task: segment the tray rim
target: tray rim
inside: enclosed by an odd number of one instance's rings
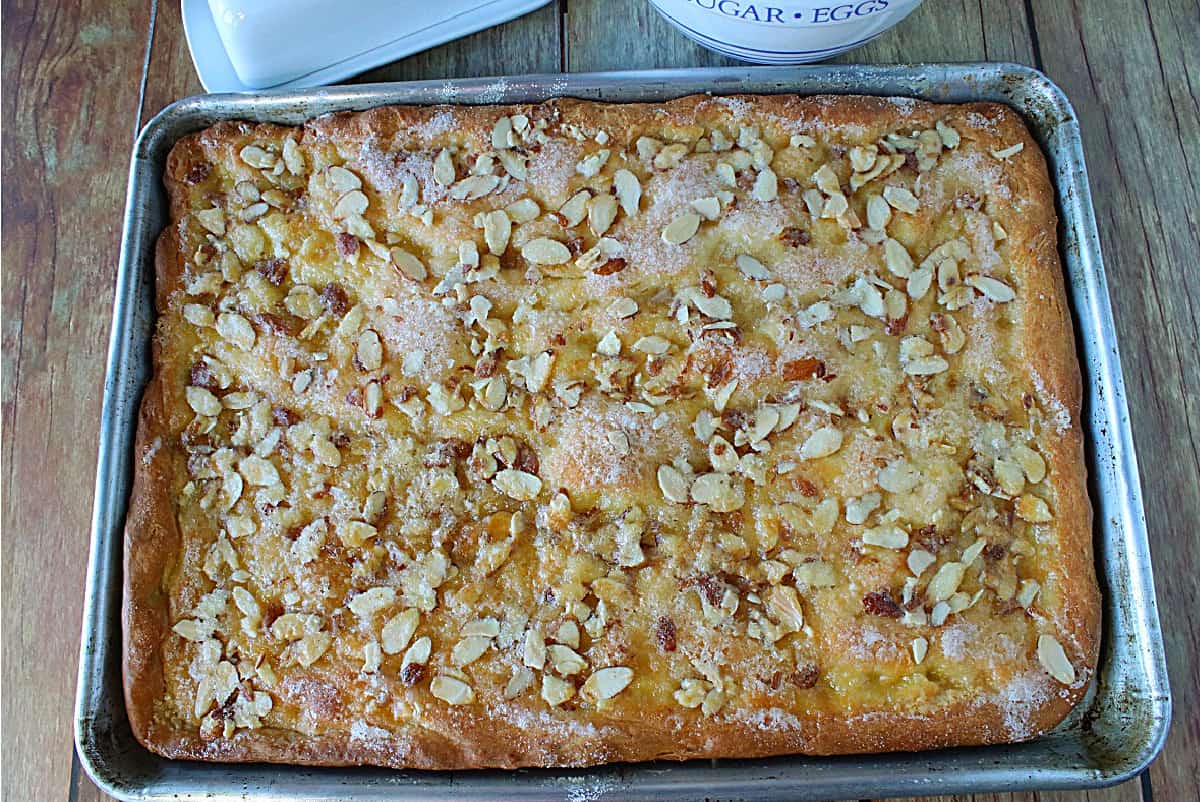
[[[1076,330],[1084,329],[1084,314],[1101,329],[1094,344],[1077,337],[1084,375],[1106,383],[1090,416],[1102,415],[1109,428],[1107,436],[1113,483],[1129,494],[1115,502],[1092,497],[1098,514],[1093,533],[1099,547],[1108,542],[1101,534],[1114,527],[1128,573],[1128,591],[1140,601],[1124,614],[1134,626],[1144,684],[1137,700],[1151,724],[1133,756],[1109,773],[1100,768],[1029,766],[1003,768],[999,759],[1025,744],[926,753],[859,755],[822,760],[798,756],[770,759],[820,765],[831,775],[821,786],[794,784],[769,792],[788,795],[872,792],[896,794],[1044,788],[1099,788],[1123,782],[1144,770],[1163,748],[1170,724],[1171,702],[1137,467],[1108,292],[1076,115],[1064,92],[1043,73],[1025,65],[1000,62],[929,63],[925,64],[686,68],[447,79],[191,96],[169,104],[145,124],[135,141],[131,161],[106,372],[74,722],[75,747],[84,770],[104,792],[124,799],[180,799],[180,791],[123,785],[89,746],[96,742],[93,698],[103,691],[104,657],[98,656],[94,641],[120,627],[120,588],[115,611],[101,584],[119,579],[121,566],[110,564],[124,530],[104,530],[115,504],[123,519],[128,493],[113,492],[113,477],[130,458],[119,441],[131,439],[132,431],[118,431],[120,407],[140,402],[140,381],[133,401],[119,397],[120,385],[129,380],[131,319],[137,312],[137,280],[146,281],[142,250],[159,232],[147,232],[143,194],[160,179],[153,157],[163,134],[180,120],[195,122],[194,131],[220,119],[261,116],[297,121],[338,109],[362,109],[389,103],[518,103],[504,92],[552,97],[627,87],[634,81],[648,95],[676,96],[700,90],[690,86],[673,93],[677,82],[711,81],[710,94],[731,94],[742,80],[774,83],[774,90],[808,94],[881,94],[872,80],[961,81],[983,93],[996,78],[1029,86],[1049,97],[1064,139],[1053,154],[1044,142],[1061,217],[1060,242]],[[638,792],[668,798],[689,787],[742,794],[747,789],[735,784],[739,766],[712,763],[713,777],[677,769],[706,762],[626,764],[582,770],[526,770],[498,773],[499,781],[521,788],[520,778],[590,775],[600,796],[629,785],[630,780],[606,780],[605,775],[629,773],[638,779]],[[898,779],[884,763],[980,751],[978,769],[956,766]],[[380,784],[383,796],[415,798],[442,774],[465,791],[477,778],[483,791],[489,772],[444,773],[417,772],[413,785]],[[1094,496],[1100,472],[1086,409],[1080,424],[1088,429],[1089,494]],[[272,794],[284,788],[233,791],[230,799]],[[876,769],[860,765],[851,776],[837,769],[837,762],[877,764]],[[1112,639],[1109,602],[1105,600],[1104,640]],[[386,770],[347,768],[326,773],[359,772],[363,778]],[[1058,150],[1065,151],[1070,170],[1052,165]],[[841,88],[807,87],[805,82],[840,82]],[[1097,569],[1103,584],[1108,574],[1097,547]],[[767,769],[768,778],[787,785],[783,772]],[[1117,504],[1114,520],[1101,519],[1110,502]],[[315,785],[302,798],[325,798]],[[763,94],[772,90],[758,85],[741,91]],[[231,772],[259,764],[224,764]],[[402,101],[386,95],[405,92],[415,97]],[[211,788],[191,792],[218,799]],[[698,776],[673,780],[669,775],[690,773]],[[1102,649],[1098,677],[1109,649]],[[1003,100],[1016,109],[1029,122],[1027,111]],[[1068,238],[1078,253],[1067,253]],[[228,108],[214,115],[213,106]]]

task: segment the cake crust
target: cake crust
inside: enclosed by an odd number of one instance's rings
[[[365,765],[438,769],[586,765],[620,761],[920,750],[1026,740],[1054,727],[1083,696],[1096,666],[1099,626],[1080,416],[1081,384],[1056,241],[1054,198],[1042,154],[1017,114],[1004,105],[953,106],[862,97],[688,97],[662,104],[597,104],[563,99],[526,107],[381,107],[360,113],[333,114],[295,128],[227,122],[179,141],[169,156],[165,177],[172,219],[158,244],[156,298],[160,320],[154,343],[154,374],[145,391],[135,451],[135,477],[125,534],[124,675],[128,715],[139,742],[165,757],[310,765]],[[730,405],[761,410],[767,401],[745,387],[770,384],[771,404],[802,406],[792,430],[780,430],[767,452],[775,478],[780,462],[797,463],[796,520],[766,536],[765,514],[782,500],[741,477],[748,499],[742,509],[725,500],[697,501],[694,477],[686,517],[665,517],[641,533],[634,558],[621,553],[622,543],[583,541],[576,530],[553,525],[555,488],[568,489],[569,517],[603,507],[572,451],[590,454],[606,413],[572,419],[548,383],[536,391],[529,378],[511,372],[504,414],[524,420],[527,443],[541,456],[539,488],[533,498],[515,499],[499,491],[482,515],[525,515],[527,529],[500,532],[511,540],[512,556],[491,575],[481,568],[483,546],[495,544],[496,531],[480,531],[467,514],[447,525],[451,532],[406,531],[389,509],[366,544],[341,533],[357,517],[329,508],[325,550],[315,564],[332,564],[321,629],[290,639],[273,626],[285,613],[309,614],[321,607],[299,587],[294,597],[273,592],[268,562],[293,560],[308,520],[275,520],[281,510],[302,508],[291,497],[274,501],[245,464],[254,442],[236,443],[237,416],[252,417],[253,406],[222,399],[250,387],[274,406],[268,426],[281,429],[279,450],[266,457],[288,471],[319,456],[303,456],[289,430],[297,425],[280,407],[300,406],[287,380],[282,385],[255,374],[241,356],[256,349],[279,375],[286,354],[298,367],[305,361],[283,298],[220,301],[232,292],[275,292],[245,274],[264,275],[274,285],[268,260],[290,261],[290,274],[278,286],[292,288],[309,272],[315,288],[332,271],[363,305],[383,303],[382,284],[356,284],[359,269],[370,274],[388,267],[388,286],[425,298],[450,268],[457,241],[474,240],[477,254],[488,255],[488,232],[471,226],[475,212],[502,210],[534,188],[540,215],[531,222],[512,222],[511,244],[495,260],[500,276],[526,275],[532,287],[568,280],[516,247],[518,229],[568,242],[573,262],[599,246],[586,217],[576,227],[561,207],[581,187],[611,186],[618,159],[648,190],[628,216],[623,207],[612,224],[610,238],[625,242],[625,255],[587,262],[593,276],[575,286],[587,299],[636,296],[646,314],[654,280],[671,290],[696,284],[698,271],[721,264],[717,297],[738,279],[732,251],[753,252],[762,230],[800,227],[843,263],[868,227],[866,199],[883,185],[908,188],[920,208],[910,215],[890,204],[884,235],[906,240],[913,264],[921,265],[938,244],[961,238],[966,244],[961,273],[991,276],[1017,291],[1013,299],[979,281],[960,315],[968,345],[949,353],[944,333],[926,322],[951,313],[932,297],[952,294],[934,278],[929,295],[906,300],[914,315],[843,323],[864,301],[835,302],[835,319],[816,325],[876,328],[871,338],[923,338],[938,345],[953,380],[986,394],[973,408],[979,418],[953,424],[992,434],[996,426],[1005,445],[982,467],[963,455],[969,436],[951,444],[962,467],[946,498],[951,535],[937,521],[917,521],[899,497],[921,491],[883,491],[865,525],[848,523],[847,503],[868,497],[841,464],[824,471],[819,457],[801,458],[812,437],[827,428],[844,430],[837,438],[873,461],[872,472],[932,448],[899,446],[874,452],[867,432],[897,432],[896,411],[865,410],[865,422],[849,411],[818,418],[833,381],[796,380],[803,386],[795,403],[772,383],[791,346],[779,346],[768,378],[744,379]],[[725,155],[755,152],[754,136],[740,142],[738,129],[753,128],[773,152],[772,174],[779,196],[795,196],[781,213],[759,198],[760,156],[752,155],[720,198],[720,219],[699,221],[700,233],[675,246],[660,231],[690,209],[692,179],[664,182],[702,162],[706,172]],[[214,353],[210,328],[241,336],[241,328],[185,320],[185,304],[253,321],[252,347],[220,350],[234,381],[227,387],[205,375],[221,404],[209,431],[198,431],[193,360]],[[371,418],[369,388],[342,407],[303,406],[301,419],[323,413],[347,431],[349,443],[337,446],[349,461],[359,440],[414,438],[419,447],[449,430],[436,424],[423,435],[402,409]],[[433,609],[421,609],[420,627],[370,672],[367,641],[382,643],[381,627],[410,608],[418,592],[404,584],[402,562],[448,551],[452,571],[433,589]],[[928,621],[932,605],[900,599],[909,556],[921,544],[934,559],[910,591],[919,598],[929,592],[930,576],[979,541],[987,541],[965,567],[971,605],[948,614],[940,626]],[[480,154],[495,152],[497,121],[524,116],[533,134],[521,139],[522,169],[498,164],[477,175],[500,175],[504,186],[465,200],[452,197]],[[807,256],[790,269],[790,255],[763,262],[787,289],[809,299],[837,298],[862,266],[844,270]],[[398,408],[404,344],[418,341],[434,353],[445,344],[401,334],[384,338],[384,366],[371,367],[338,351],[330,336],[330,357],[344,375],[364,372]],[[614,497],[638,503],[653,519],[660,509],[674,510],[653,475],[636,470],[604,478]],[[933,157],[903,142],[895,153],[903,164],[848,193],[847,176],[868,172],[888,154],[888,134],[918,140],[917,132],[945,129]],[[565,365],[572,344],[555,346],[535,331],[519,342],[515,320],[503,357],[552,351],[564,380],[593,376]],[[211,490],[211,505],[223,506],[228,481],[197,457],[238,448],[240,502],[214,513],[198,500]],[[584,657],[583,671],[529,667],[527,632]],[[913,373],[894,385],[913,395],[917,416],[939,409],[950,379]],[[1025,471],[1018,494],[1007,493],[996,474],[1018,461],[1014,431],[1024,432],[1045,473]],[[486,618],[499,620],[482,657],[460,665],[455,647],[472,635],[450,633]],[[551,445],[530,422],[538,395],[550,396],[560,418],[556,435],[576,438],[569,449]],[[631,667],[633,680],[607,699],[578,684],[603,667]],[[370,206],[338,217],[337,202],[358,188],[338,187],[336,201],[328,187],[346,179],[329,175],[340,164],[359,180]],[[419,636],[432,634],[434,655],[420,665],[420,679],[405,685],[399,660]],[[815,188],[823,204],[840,192],[848,194],[850,214],[825,219],[805,213],[802,192]],[[553,588],[555,602],[529,608],[547,576],[531,573],[539,565],[590,578]],[[886,270],[882,244],[869,242],[853,254],[872,261],[871,273],[903,295],[906,278]],[[513,613],[488,591],[491,582],[529,580],[515,592],[528,619],[513,630]],[[392,248],[419,251],[428,275],[414,292]],[[378,586],[394,590],[380,611],[354,613],[351,602]],[[701,573],[698,585],[674,569],[689,562],[665,543],[693,553],[696,566],[709,561],[725,573]],[[740,584],[726,569],[733,559],[750,560],[754,571],[787,571],[778,583],[757,574]],[[589,553],[582,568],[560,553],[554,563],[536,551],[555,538],[568,541],[563,554]],[[441,185],[435,178],[441,149],[454,148],[453,184]],[[793,667],[780,678],[743,673],[737,662]],[[832,164],[839,171],[832,193],[818,186],[813,165]],[[669,650],[659,630],[629,632],[648,613],[653,624],[672,619]],[[211,621],[195,612],[215,589],[227,593]],[[774,587],[795,587],[804,622],[787,619],[787,595]],[[305,665],[306,638],[330,633],[324,652]],[[332,488],[351,487],[363,477],[332,465]],[[684,145],[680,163],[659,168],[654,162],[672,143]],[[688,447],[695,475],[706,475],[704,443]],[[876,147],[869,170],[855,171],[853,149]],[[838,502],[835,523],[822,533],[820,501]],[[500,291],[492,307],[511,320],[517,299]],[[330,242],[306,242],[288,231],[301,226],[324,232]],[[530,671],[528,687],[510,699],[503,698],[512,677]],[[405,175],[418,174],[416,205],[404,208]],[[600,149],[613,157],[591,176],[582,164]],[[233,232],[256,228],[263,252],[239,241]],[[449,345],[448,361],[476,365],[476,355]],[[904,531],[904,547],[880,546],[890,526]],[[618,404],[587,384],[584,405]],[[251,518],[256,531],[234,536],[230,517]],[[656,138],[659,149],[648,157],[639,154],[638,138]],[[976,181],[976,197],[937,195]],[[835,567],[836,579],[828,588],[811,565]],[[426,460],[401,478],[447,469]],[[595,269],[618,259],[629,264],[609,278]],[[222,222],[200,223],[196,213],[220,208]],[[987,509],[974,528],[957,526],[974,509]],[[732,351],[717,348],[704,383]],[[406,330],[436,328],[433,322],[400,318]],[[743,309],[761,311],[732,290],[736,318]],[[677,250],[689,251],[682,263],[655,272]],[[700,240],[721,236],[721,247],[699,254]],[[215,288],[196,287],[206,273],[225,277]],[[437,230],[445,238],[418,243],[416,231]],[[714,150],[712,130],[723,131],[729,150]],[[570,686],[571,699],[554,705],[555,688]],[[250,589],[251,601],[229,596],[235,585]],[[679,585],[665,603],[659,579]],[[328,254],[336,233],[355,238]],[[301,168],[283,145],[290,138],[304,163]],[[473,480],[464,455],[457,482]],[[732,660],[715,666],[712,644]],[[460,384],[469,412],[480,403]],[[850,387],[840,397],[861,399],[866,391]],[[586,620],[609,615],[593,634]],[[683,531],[683,523],[701,522],[700,534]],[[258,199],[274,187],[279,205]],[[257,202],[270,208],[246,222]],[[575,317],[563,312],[568,341]],[[910,362],[929,356],[914,344]],[[623,337],[624,354],[641,330]],[[690,413],[713,394],[699,392]],[[910,613],[924,611],[925,622],[910,623]],[[222,549],[232,548],[235,560],[221,562]],[[384,493],[395,504],[394,477]],[[743,459],[754,444],[736,444]],[[439,694],[430,681],[446,677]]]

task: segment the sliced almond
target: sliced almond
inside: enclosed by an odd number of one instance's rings
[[[826,457],[835,453],[841,448],[843,437],[841,431],[833,427],[827,426],[816,430],[807,438],[800,451],[801,458],[808,460]]]
[[[471,175],[455,183],[451,188],[449,194],[452,199],[470,201],[486,196],[498,188],[501,182],[500,177],[495,175]]]
[[[571,253],[567,246],[560,242],[543,237],[534,239],[526,243],[521,249],[522,256],[528,261],[537,265],[557,265],[564,264],[570,260]]]
[[[862,537],[863,544],[888,549],[897,550],[905,548],[909,541],[909,534],[899,527],[892,525],[886,525],[864,530]]]
[[[663,464],[659,467],[657,473],[657,479],[660,489],[667,500],[679,504],[684,504],[688,502],[690,497],[690,483],[681,471],[670,465]]]
[[[919,210],[919,203],[917,199],[910,190],[901,186],[888,185],[883,189],[883,198],[894,208],[899,211],[910,214],[916,214]]]
[[[627,216],[632,216],[638,213],[642,189],[640,182],[636,175],[627,169],[619,169],[614,173],[613,182],[616,195],[622,209]]]
[[[384,625],[381,635],[381,644],[383,652],[387,654],[397,654],[407,648],[415,632],[419,622],[419,612],[414,608],[410,608],[390,618]]]
[[[764,167],[758,174],[753,185],[751,194],[757,201],[768,202],[775,200],[778,195],[777,181],[776,174],[768,167]]]
[[[1046,501],[1032,494],[1026,494],[1018,498],[1014,508],[1018,517],[1031,523],[1046,523],[1054,519]]]
[[[537,203],[533,198],[522,198],[506,206],[505,210],[508,214],[513,222],[518,224],[530,222],[538,217],[542,213]]]
[[[541,697],[551,706],[556,707],[567,701],[575,695],[575,688],[573,684],[555,676],[547,674],[542,677]]]
[[[949,599],[957,590],[962,581],[967,566],[960,562],[947,562],[940,567],[931,579],[926,590],[926,595],[929,601],[937,603]]]
[[[513,147],[516,144],[511,117],[503,116],[498,119],[494,125],[491,134],[491,143],[493,148],[497,150],[502,150]]]
[[[654,335],[639,338],[633,345],[634,350],[653,355],[661,355],[667,353],[671,345],[670,341],[660,336]]]
[[[436,675],[430,683],[430,692],[435,697],[453,706],[469,704],[474,701],[475,695],[471,686],[459,679],[445,675]]]
[[[685,243],[697,233],[701,220],[701,216],[694,212],[687,212],[677,217],[667,226],[663,230],[661,235],[664,242],[671,245],[679,245]]]
[[[433,180],[441,186],[448,187],[453,184],[456,176],[452,155],[449,149],[441,149],[433,161],[432,176]]]
[[[1025,143],[1019,142],[1001,149],[991,151],[991,155],[997,159],[1001,160],[1005,160],[1023,151]]]
[[[505,469],[498,472],[493,479],[493,484],[501,493],[517,500],[528,501],[537,497],[542,487],[542,480],[535,475],[524,471],[513,469]]]
[[[483,226],[484,236],[489,252],[498,256],[503,254],[507,247],[511,235],[512,223],[507,213],[502,210],[493,210],[485,214],[483,218]]]
[[[581,688],[581,695],[591,703],[612,698],[629,686],[635,674],[631,668],[620,666],[601,668],[590,675]]]
[[[360,190],[355,189],[347,192],[339,198],[333,209],[333,214],[336,218],[344,219],[362,215],[367,210],[369,203],[367,196]]]
[[[592,198],[588,207],[587,214],[590,228],[597,237],[604,235],[614,222],[617,214],[618,202],[611,194],[601,194]]]
[[[765,281],[770,279],[771,275],[764,265],[759,261],[753,257],[746,254],[741,254],[736,257],[735,261],[738,268],[747,278],[754,280]]]
[[[918,664],[922,663],[926,656],[928,651],[928,640],[923,637],[918,637],[911,642],[910,646],[912,651],[914,662]]]
[[[880,195],[872,195],[867,202],[867,223],[870,228],[882,231],[885,229],[891,218],[891,208],[888,202]]]
[[[721,214],[721,204],[719,199],[714,196],[710,196],[692,201],[690,205],[694,210],[708,220],[715,220],[719,218]]]
[[[967,276],[964,281],[968,285],[973,287],[990,300],[999,303],[1012,302],[1016,298],[1014,290],[1003,282],[989,276],[973,274]]]
[[[640,310],[637,302],[630,298],[626,297],[621,297],[614,300],[608,307],[608,313],[618,319],[624,319],[634,316]]]
[[[744,503],[744,494],[740,487],[733,484],[730,476],[722,473],[707,473],[696,477],[691,486],[690,493],[692,500],[698,503],[707,505],[716,512],[731,512],[741,508]]]
[[[414,281],[422,281],[428,276],[428,272],[424,264],[415,256],[402,248],[395,247],[390,250],[390,260],[396,270],[404,276]]]
[[[1062,646],[1054,636],[1047,634],[1041,634],[1038,639],[1037,648],[1038,657],[1041,664],[1052,677],[1064,685],[1072,685],[1076,678],[1076,673]]]
[[[186,391],[186,399],[190,407],[198,414],[213,417],[219,415],[222,409],[222,403],[213,393],[204,388],[196,386],[187,386]]]
[[[599,173],[607,162],[610,156],[610,150],[606,149],[600,149],[581,160],[576,167],[576,172],[585,177],[592,177]]]
[[[491,646],[492,638],[481,635],[472,635],[463,638],[456,643],[451,652],[451,663],[460,668],[467,666],[479,659]]]
[[[361,179],[353,172],[339,165],[331,165],[326,172],[326,178],[329,188],[336,194],[340,196],[352,190],[360,189],[362,185]]]
[[[1034,450],[1023,444],[1018,444],[1011,449],[1011,456],[1021,467],[1028,481],[1033,484],[1038,484],[1045,478],[1046,468],[1044,459]]]
[[[249,166],[259,169],[270,169],[274,167],[277,161],[277,157],[273,154],[258,146],[254,145],[250,145],[242,148],[239,152],[240,158]]]
[[[248,351],[252,349],[255,343],[256,335],[253,328],[248,320],[239,314],[230,312],[224,312],[217,318],[216,329],[221,336],[243,350]]]

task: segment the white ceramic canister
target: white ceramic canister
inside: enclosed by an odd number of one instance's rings
[[[659,13],[684,34],[708,49],[745,61],[767,64],[793,64],[819,61],[864,44],[899,23],[920,4],[920,0],[718,0],[649,0]]]

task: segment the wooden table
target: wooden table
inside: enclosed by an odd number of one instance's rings
[[[3,34],[3,531],[3,798],[7,800],[108,799],[89,782],[73,755],[71,722],[102,383],[128,158],[134,134],[145,120],[174,99],[201,92],[186,50],[177,1],[150,6],[132,2],[5,0]],[[1200,655],[1200,496],[1200,21],[1197,0],[930,0],[902,26],[844,59],[865,62],[999,60],[1036,65],[1066,89],[1081,119],[1120,340],[1149,523],[1175,703],[1174,725],[1164,755],[1140,778],[1101,792],[975,796],[980,800],[1192,800],[1200,796],[1200,690],[1195,673]],[[691,44],[661,21],[644,0],[559,0],[527,17],[374,71],[364,81],[721,64],[732,63]]]

